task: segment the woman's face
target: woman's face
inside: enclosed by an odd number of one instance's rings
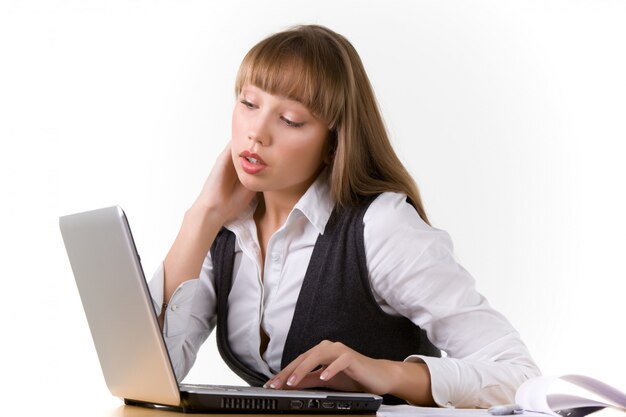
[[[285,193],[297,197],[302,195],[315,179],[322,166],[326,148],[328,129],[324,122],[314,117],[304,105],[294,100],[270,94],[254,86],[247,84],[241,90],[233,111],[231,151],[234,165],[240,180],[246,188],[256,191]]]

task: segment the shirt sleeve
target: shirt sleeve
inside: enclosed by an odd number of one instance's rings
[[[513,402],[516,389],[527,379],[540,373],[519,335],[505,317],[490,306],[487,300],[476,290],[474,279],[454,258],[452,242],[448,234],[425,223],[410,204],[406,203],[406,196],[398,193],[382,193],[370,206],[364,217],[364,235],[367,263],[374,295],[385,311],[405,316],[425,331],[433,344],[444,351],[444,357],[436,358],[417,355],[410,356],[405,360],[424,362],[429,368],[433,398],[440,407],[486,408],[496,404]]]
[[[205,259],[199,277],[185,281],[176,289],[168,303],[164,318],[163,335],[177,380],[182,381],[193,365],[200,347],[208,337],[215,326],[216,320],[216,298],[212,262],[209,254]],[[148,285],[156,313],[160,316],[163,305],[164,275],[163,263],[157,269]]]

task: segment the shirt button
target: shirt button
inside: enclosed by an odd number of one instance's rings
[[[178,306],[176,305],[172,305],[171,307],[171,311],[176,311],[178,308]]]
[[[277,262],[280,260],[280,255],[277,253],[273,253],[271,257],[272,261]]]

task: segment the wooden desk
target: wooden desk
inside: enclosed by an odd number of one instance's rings
[[[19,410],[11,411],[9,406],[9,413],[5,413],[5,409],[0,408],[0,415],[21,416],[87,417],[190,417],[215,416],[232,417],[328,417],[331,415],[315,414],[308,415],[272,414],[187,414],[163,409],[132,406],[126,405],[114,398],[115,402],[105,402],[93,401],[92,405],[84,401],[78,401],[78,403],[67,402],[48,404],[43,404],[35,402],[31,404],[22,404]],[[594,417],[622,417],[625,413],[610,409],[606,409],[593,414]],[[481,417],[493,417],[484,410],[468,410],[458,409],[458,417],[467,417],[469,412],[474,411],[481,413]],[[453,410],[442,410],[448,417],[456,412]],[[415,413],[415,417],[425,416],[423,410],[422,413]],[[373,415],[364,415],[360,417],[378,417]],[[389,416],[389,410],[385,410],[385,414]],[[404,411],[401,415],[407,415]],[[436,412],[431,416],[437,416]],[[360,415],[349,415],[356,417]]]
[[[246,417],[262,417],[266,416],[279,417],[302,417],[305,415],[275,414],[266,415],[260,414],[187,414],[163,409],[139,407],[135,406],[121,405],[119,407],[113,408],[106,413],[97,414],[103,417],[178,417],[185,416],[189,417],[202,416],[207,416]],[[309,415],[309,417],[319,416],[323,417],[326,415],[318,414]],[[362,417],[374,417],[374,415],[365,415]],[[359,415],[353,415],[357,417]]]
[[[179,417],[183,416],[192,417],[198,416],[200,417],[204,416],[245,417],[304,417],[308,415],[273,414],[275,415],[251,414],[187,414],[166,410],[124,405],[117,406],[106,410],[104,409],[100,412],[94,413],[90,412],[86,413],[85,410],[80,410],[80,416],[115,417]],[[594,413],[593,416],[602,417],[615,417],[625,415],[615,410],[608,409]],[[470,410],[463,410],[458,410],[460,417]],[[483,409],[484,417],[492,417]],[[60,413],[55,413],[54,416],[66,416],[66,414]],[[361,417],[376,417],[373,415],[367,415]],[[319,414],[320,417],[331,416]],[[314,414],[307,416],[312,417],[317,416]],[[359,417],[357,414],[353,416]]]
[[[133,406],[125,406],[123,405],[112,410],[110,414],[102,414],[103,417],[180,417],[184,416],[188,417],[205,416],[210,416],[214,417],[218,416],[231,417],[316,417],[329,417],[330,415],[320,414],[300,414],[296,415],[288,414],[196,414],[182,413],[160,409],[155,409]],[[346,415],[346,417],[377,417],[373,414],[367,415]],[[334,417],[338,415],[332,415]]]

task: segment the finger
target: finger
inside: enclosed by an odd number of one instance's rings
[[[303,361],[308,353],[308,351],[295,358],[291,363],[272,378],[265,383],[264,388],[280,389],[283,387],[284,383],[292,373],[295,368]]]
[[[288,389],[298,389],[317,388],[330,389],[340,391],[349,391],[356,392],[365,390],[361,384],[349,377],[344,373],[337,373],[332,379],[325,381],[319,378],[320,375],[325,368],[319,370],[305,375],[296,386],[291,387],[285,386]]]
[[[327,343],[325,344],[321,344],[312,349],[300,363],[296,367],[288,377],[286,383],[289,386],[294,386],[298,384],[303,377],[309,374],[318,368],[318,367],[327,365],[335,361],[342,353],[343,349],[343,345],[332,343]]]
[[[342,354],[326,367],[320,374],[319,378],[323,381],[327,381],[334,377],[338,373],[348,369],[352,365],[354,361],[354,355],[350,353],[346,352]]]
[[[319,378],[319,377],[323,369],[321,369],[310,373],[303,376],[296,385],[289,386],[285,385],[284,389],[295,389],[320,388],[325,388],[327,383]]]
[[[291,380],[291,386],[294,386],[301,378],[295,377],[295,379],[291,379],[294,373],[307,360],[311,363],[316,363],[315,359],[311,360],[311,356],[318,355],[320,351],[325,351],[331,349],[334,345],[339,346],[343,346],[343,345],[324,340],[317,345],[300,355],[290,363],[274,377],[263,386],[278,389],[290,387],[286,383]],[[318,364],[308,367],[308,371],[300,374],[301,375],[307,374],[318,366],[323,364],[318,363]]]

